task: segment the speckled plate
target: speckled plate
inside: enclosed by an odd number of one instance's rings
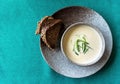
[[[73,63],[66,58],[62,53],[60,48],[60,44],[61,36],[60,37],[57,47],[54,51],[49,49],[50,48],[46,47],[44,43],[40,40],[40,45],[43,56],[50,67],[54,70],[60,74],[61,74],[68,77],[75,78],[80,78],[89,76],[97,72],[98,71],[105,65],[109,58],[112,50],[112,37],[110,29],[107,23],[103,18],[103,17],[94,11],[90,9],[83,7],[77,6],[74,6],[70,7],[64,8],[58,11],[52,15],[55,19],[56,18],[62,19],[65,26],[65,28],[66,28],[72,24],[77,22],[81,22],[86,23],[90,25],[93,25],[101,31],[105,39],[105,51],[103,56],[102,57],[97,63],[90,66],[80,66]],[[63,30],[64,32],[64,29]],[[61,34],[62,36],[62,33]]]

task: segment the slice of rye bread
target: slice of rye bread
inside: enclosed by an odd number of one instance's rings
[[[60,30],[62,26],[62,21],[59,19],[54,19],[53,17],[49,16],[46,17],[42,19],[44,20],[41,20],[38,24],[38,26],[39,30],[38,28],[36,34],[40,34],[43,42],[51,49],[54,49],[56,46],[58,39]]]

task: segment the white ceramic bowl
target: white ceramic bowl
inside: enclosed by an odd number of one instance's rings
[[[103,56],[105,49],[105,42],[104,38],[102,34],[98,29],[98,28],[95,27],[95,26],[88,24],[80,22],[76,23],[75,23],[69,26],[64,32],[61,39],[61,50],[64,55],[65,56],[71,61],[76,64],[82,66],[87,66],[92,65],[99,61],[102,56]],[[64,48],[63,45],[63,40],[66,34],[69,30],[70,29],[74,26],[76,26],[77,25],[87,25],[91,27],[95,30],[96,30],[99,35],[101,39],[102,44],[102,48],[100,52],[100,54],[98,54],[96,58],[94,58],[96,59],[87,63],[83,63],[85,64],[81,63],[83,64],[80,63],[77,63],[77,62],[70,60],[72,59],[68,57],[70,56],[67,56],[63,48]],[[86,59],[86,61],[87,61],[87,60]]]

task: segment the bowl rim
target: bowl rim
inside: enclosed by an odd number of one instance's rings
[[[62,35],[60,44],[61,50],[64,56],[68,58],[68,60],[75,64],[82,66],[89,66],[94,64],[98,62],[102,57],[104,53],[105,49],[105,41],[104,37],[102,33],[95,25],[86,23],[84,22],[78,22],[74,23],[67,27],[67,28]],[[100,52],[100,53],[97,58],[92,61],[88,63],[83,64],[77,63],[73,61],[69,58],[70,57],[66,55],[63,48],[63,40],[66,33],[74,26],[76,26],[77,25],[85,25],[89,26],[95,30],[99,35],[102,41],[102,48]]]

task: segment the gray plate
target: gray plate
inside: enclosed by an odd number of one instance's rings
[[[47,47],[46,47],[44,43],[40,40],[40,45],[43,56],[44,57],[46,61],[52,69],[61,74],[68,77],[75,78],[80,78],[84,77],[89,76],[97,72],[98,71],[105,65],[109,58],[112,50],[112,37],[110,29],[108,25],[101,15],[100,15],[94,11],[90,9],[83,7],[75,6],[71,6],[73,7],[68,7],[60,10],[53,14],[53,17],[56,18],[62,19],[64,23],[65,27],[66,28],[72,24],[77,22],[81,22],[86,23],[90,25],[93,25],[101,31],[105,39],[105,51],[103,56],[96,64],[89,66],[80,66],[73,63],[66,58],[62,53],[60,47],[60,43],[61,35],[57,46],[58,47],[54,50],[56,51],[51,50]],[[64,32],[64,29],[63,30]],[[62,33],[61,34],[62,36]]]

